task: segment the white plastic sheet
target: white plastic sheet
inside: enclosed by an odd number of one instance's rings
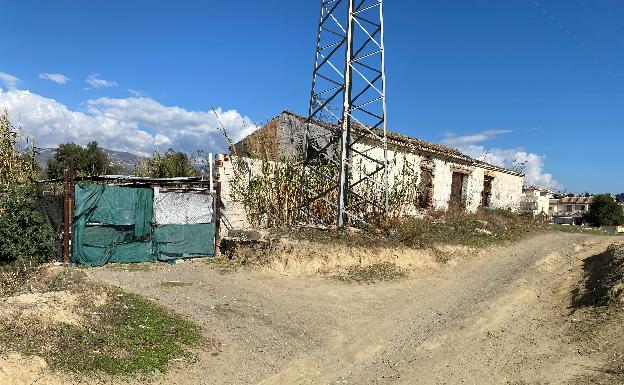
[[[158,189],[154,189],[154,219],[157,225],[172,224],[201,224],[213,222],[213,196],[209,194],[198,192],[162,192]]]

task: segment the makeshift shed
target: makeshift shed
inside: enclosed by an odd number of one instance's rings
[[[125,263],[156,261],[170,261],[178,259],[214,256],[215,229],[214,194],[203,182],[193,178],[153,179],[130,177],[100,177],[79,181],[75,184],[73,198],[74,203],[73,208],[71,258],[73,262],[89,266],[101,266],[110,262]]]

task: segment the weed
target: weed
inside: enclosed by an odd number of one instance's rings
[[[221,275],[225,275],[230,274],[236,272],[238,267],[233,262],[226,259],[220,258],[210,258],[212,259],[207,259],[209,266],[217,271]]]
[[[379,263],[367,266],[353,266],[348,268],[343,274],[335,275],[333,278],[346,283],[374,283],[380,281],[390,281],[400,279],[407,277],[407,271],[391,263],[386,262],[384,263]]]

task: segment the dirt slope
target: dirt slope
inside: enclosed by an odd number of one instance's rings
[[[153,378],[159,384],[562,384],[604,366],[600,359],[580,352],[568,336],[571,322],[571,293],[580,280],[582,259],[605,251],[612,238],[575,234],[547,234],[507,247],[494,248],[474,256],[465,256],[454,263],[433,267],[428,263],[404,280],[370,285],[351,285],[318,276],[285,275],[273,271],[243,270],[223,275],[205,262],[184,263],[173,266],[159,266],[149,271],[124,271],[108,268],[90,270],[93,277],[144,295],[191,317],[205,329],[206,334],[220,342],[219,350],[200,351],[197,363],[189,366],[183,363],[165,375]],[[180,281],[173,285],[162,284],[170,281]]]

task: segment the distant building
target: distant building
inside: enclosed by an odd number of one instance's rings
[[[471,158],[456,149],[391,132],[388,132],[389,177],[391,186],[401,177],[401,170],[406,165],[415,172],[419,196],[416,206],[423,210],[433,209],[443,211],[453,208],[472,213],[481,207],[496,209],[508,209],[516,211],[522,196],[523,174]],[[306,127],[307,118],[285,111],[234,146],[239,156],[248,157],[260,156],[270,160],[277,161],[283,158],[291,158],[301,154]],[[383,145],[370,135],[357,144],[359,153],[378,158],[383,155]],[[372,167],[368,158],[357,155],[353,163],[362,166],[365,172]],[[324,123],[315,121],[310,124],[310,130],[322,132]]]
[[[556,210],[553,214],[553,223],[558,224],[578,225],[582,225],[584,216],[589,211],[589,207],[593,200],[593,197],[578,197],[563,197],[559,199]]]
[[[553,194],[550,190],[542,189],[534,186],[531,186],[523,188],[523,196],[521,197],[518,212],[525,214],[529,214],[535,217],[537,216],[541,216],[545,219],[550,217],[551,209],[551,199],[553,199]]]

